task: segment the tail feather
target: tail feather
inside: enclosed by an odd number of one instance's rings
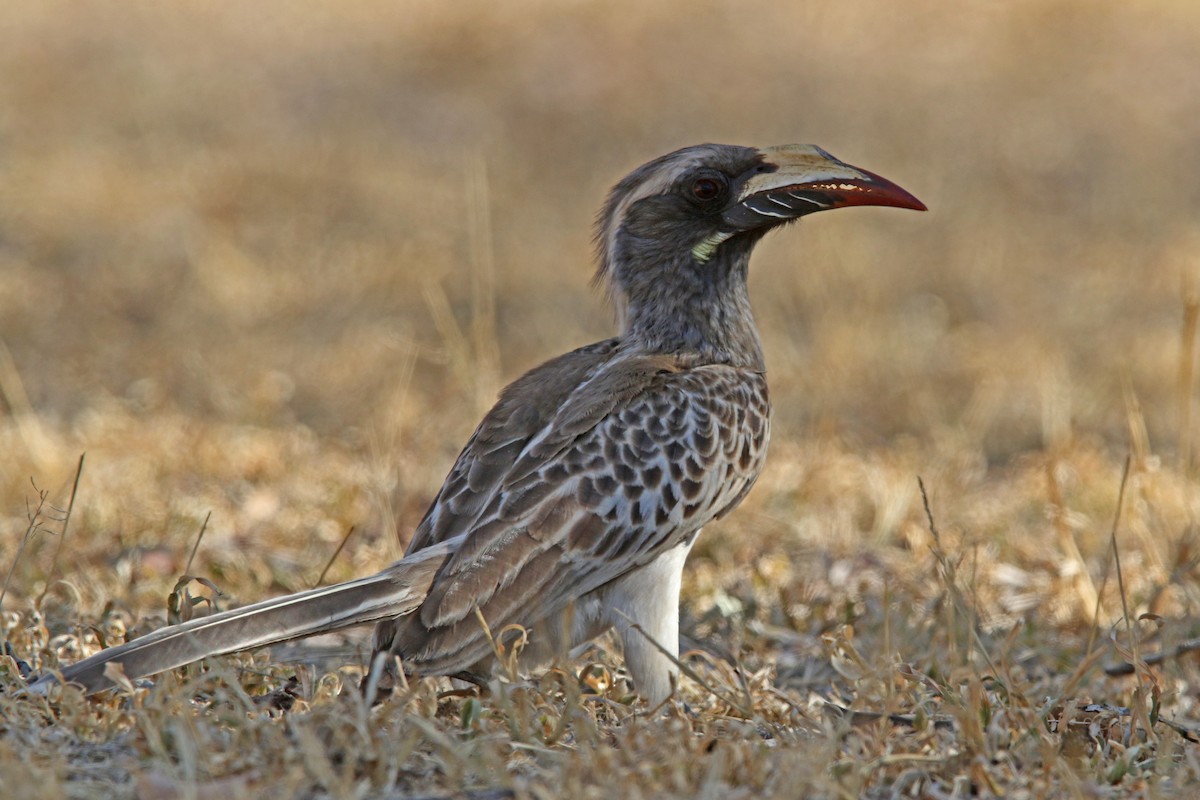
[[[446,546],[440,545],[421,550],[373,576],[301,592],[169,626],[132,641],[102,651],[61,671],[63,681],[80,685],[92,693],[115,685],[104,673],[108,664],[119,663],[125,675],[131,679],[151,675],[205,658],[258,648],[412,613],[422,602],[445,555]],[[57,680],[56,676],[46,675],[29,685],[28,692],[45,693]]]

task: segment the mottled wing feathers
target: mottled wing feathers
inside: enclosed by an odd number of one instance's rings
[[[456,532],[465,535],[442,571],[447,579],[459,575],[469,565],[495,558],[498,550],[508,546],[517,531],[524,531],[534,538],[541,538],[545,531],[556,531],[580,514],[571,486],[576,476],[585,472],[597,472],[605,470],[603,448],[593,433],[598,424],[625,409],[662,383],[662,377],[680,370],[674,359],[666,356],[641,356],[615,359],[588,376],[564,401],[554,416],[536,436],[530,438],[523,451],[498,478],[493,491],[470,529]]]
[[[680,372],[684,367],[676,357],[665,355],[647,355],[623,359],[610,365],[596,379],[582,382],[559,409],[552,422],[542,434],[533,439],[523,456],[513,467],[507,481],[512,482],[543,466],[582,434],[591,430],[615,410],[626,410],[655,385],[663,383],[660,377]]]
[[[508,427],[501,417],[522,414],[521,381],[509,389],[462,454],[438,502],[456,499],[455,514],[436,507],[426,518],[439,541],[457,539],[453,554],[442,567],[418,613],[380,634],[415,669],[433,673],[465,669],[487,654],[488,646],[473,612],[477,606],[494,630],[513,622],[529,625],[691,537],[705,523],[735,505],[754,482],[765,456],[769,410],[765,379],[757,372],[718,365],[693,367],[675,357],[594,353],[569,392],[528,383],[523,391],[540,391],[562,398],[551,414],[544,396],[524,398],[544,421],[538,431],[510,427],[509,448],[524,434],[523,447],[507,466],[495,462],[486,482],[470,485],[477,455],[500,440],[490,432]]]
[[[471,528],[478,516],[531,438],[545,428],[574,390],[593,372],[613,357],[617,350],[617,339],[609,339],[563,354],[533,369],[507,387],[468,441],[434,501],[416,530],[407,550],[411,553],[460,534]]]

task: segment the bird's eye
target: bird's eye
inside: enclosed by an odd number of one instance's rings
[[[710,201],[716,198],[721,192],[721,186],[719,182],[710,178],[702,178],[694,182],[692,189],[693,195],[698,199],[704,201]]]

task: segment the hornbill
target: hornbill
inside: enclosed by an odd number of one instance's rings
[[[520,662],[529,668],[615,627],[622,634],[626,666],[640,695],[655,705],[673,692],[678,648],[678,604],[684,561],[702,527],[730,512],[747,495],[763,467],[769,435],[770,411],[763,355],[748,296],[747,273],[751,250],[768,231],[807,214],[858,204],[924,210],[923,204],[896,184],[806,144],[764,148],[706,144],[670,152],[633,171],[613,188],[597,220],[598,278],[615,306],[619,332],[615,337],[576,349],[536,367],[504,389],[463,449],[400,561],[369,577],[305,591],[174,625],[104,651],[30,684],[41,692],[60,679],[97,691],[113,685],[104,668],[114,662],[132,679],[202,659],[374,622],[372,673],[387,683],[399,663],[406,674],[487,677],[495,661],[488,633],[518,623],[532,632]]]

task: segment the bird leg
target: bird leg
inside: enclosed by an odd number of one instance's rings
[[[650,563],[609,584],[603,591],[607,615],[622,637],[626,667],[638,692],[652,707],[661,704],[673,694],[678,680],[679,600],[683,566],[692,543],[685,542],[660,556]]]

